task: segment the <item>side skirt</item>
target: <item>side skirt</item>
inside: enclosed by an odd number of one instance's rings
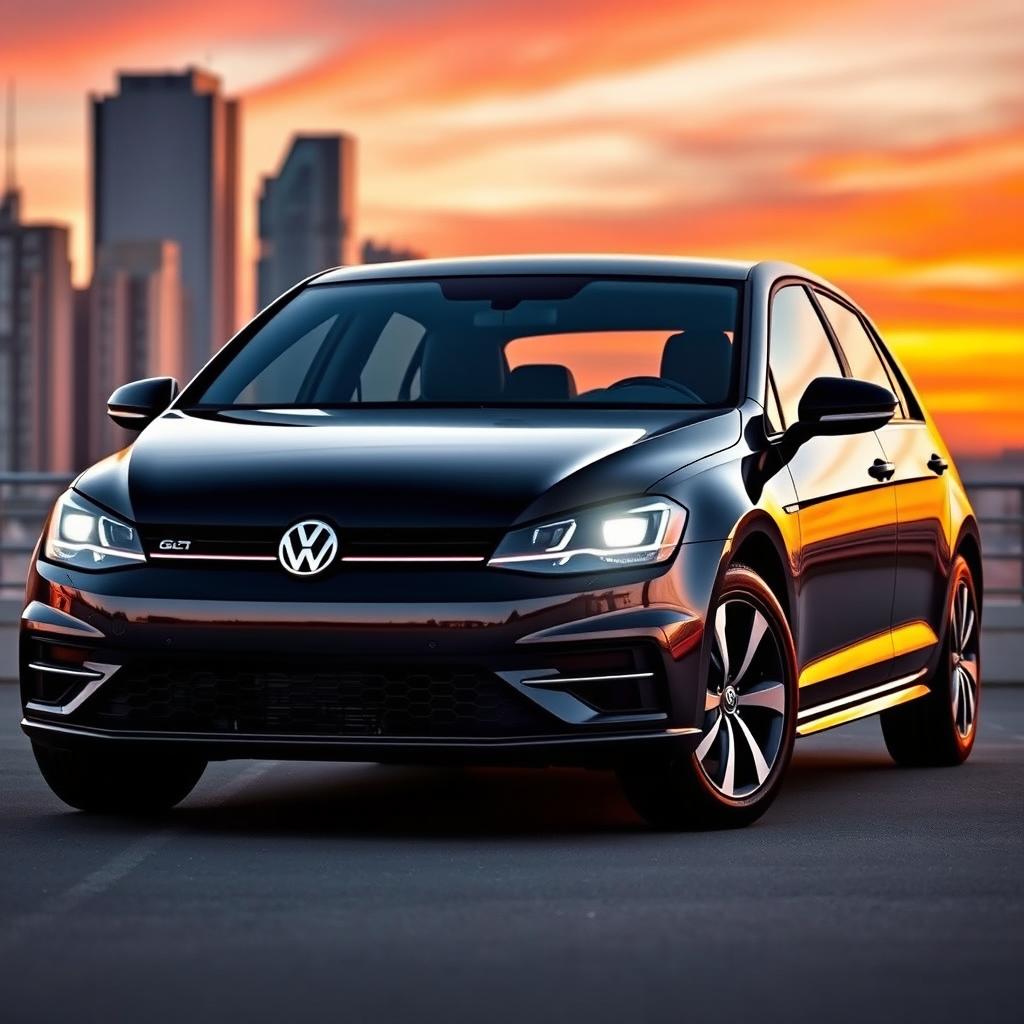
[[[894,706],[919,698],[930,692],[929,687],[918,681],[926,674],[927,669],[922,669],[917,672],[877,687],[799,712],[796,734],[803,736],[833,728],[857,719],[875,714]]]

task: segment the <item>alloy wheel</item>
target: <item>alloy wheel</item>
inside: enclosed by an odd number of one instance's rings
[[[951,612],[950,635],[952,664],[951,677],[951,693],[954,722],[959,736],[963,741],[969,738],[975,726],[979,683],[978,672],[977,615],[974,599],[967,582],[961,579],[958,585]]]
[[[767,617],[753,601],[742,597],[728,597],[716,608],[709,678],[705,701],[704,735],[695,752],[696,760],[709,783],[728,799],[746,799],[764,784],[778,759],[782,747],[788,698],[782,652],[778,638]]]

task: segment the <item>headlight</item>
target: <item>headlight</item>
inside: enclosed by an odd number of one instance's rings
[[[80,568],[98,570],[140,563],[146,560],[136,529],[120,520],[111,516],[71,489],[58,497],[50,523],[45,545],[45,554],[48,559]]]
[[[659,563],[667,560],[673,555],[681,539],[686,517],[685,509],[667,499],[659,498],[620,503],[589,510],[540,524],[514,530],[506,535],[489,562],[490,566],[538,573],[585,572]]]

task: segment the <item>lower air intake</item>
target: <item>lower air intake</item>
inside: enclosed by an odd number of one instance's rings
[[[557,724],[543,711],[490,672],[466,667],[436,668],[426,671],[403,668],[340,668],[323,664],[216,663],[181,659],[126,664],[83,710],[79,719],[100,728],[231,734],[414,737],[498,737],[549,733]]]

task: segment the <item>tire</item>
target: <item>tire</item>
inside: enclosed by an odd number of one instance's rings
[[[796,658],[791,630],[777,598],[759,576],[747,567],[736,565],[729,568],[709,614],[707,674],[703,735],[693,752],[669,760],[624,766],[618,773],[626,796],[639,815],[656,828],[677,830],[723,829],[747,826],[761,816],[775,799],[791,757],[795,735],[798,698]]]
[[[169,810],[189,794],[202,776],[207,762],[189,758],[151,758],[62,750],[33,743],[33,752],[43,777],[56,796],[72,807],[86,812],[123,815],[150,815]]]
[[[910,767],[960,765],[970,756],[976,738],[981,685],[980,639],[981,618],[973,576],[966,560],[958,555],[954,562],[945,612],[945,628],[940,659],[928,682],[929,694],[906,704],[887,710],[880,716],[884,739],[890,754],[898,764]]]

